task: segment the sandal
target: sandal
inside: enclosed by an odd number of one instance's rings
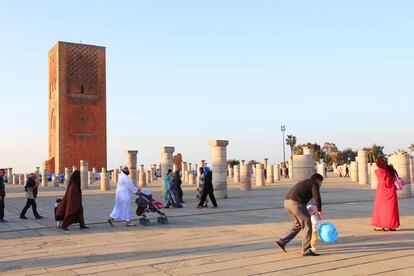
[[[374,228],[374,231],[387,231],[383,228]]]
[[[112,219],[109,219],[107,220],[111,227],[112,226],[113,227],[114,226],[113,223]]]

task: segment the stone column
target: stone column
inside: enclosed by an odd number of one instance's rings
[[[93,185],[95,181],[95,175],[92,171],[88,171],[88,185]]]
[[[228,146],[229,142],[225,140],[214,140],[209,142],[212,152],[212,157],[213,185],[215,192],[215,196],[220,199],[228,197],[227,192],[227,151],[226,147]]]
[[[233,170],[234,175],[233,179],[233,183],[235,184],[240,183],[240,170],[239,165],[234,165]]]
[[[43,187],[47,187],[48,185],[48,172],[45,165],[44,167],[43,165],[42,172],[42,176],[41,180],[42,178],[41,185]]]
[[[365,149],[361,149],[363,148],[359,149],[358,150],[357,156],[358,168],[358,174],[359,184],[364,185],[365,185],[369,184],[368,179],[368,151]]]
[[[23,174],[23,181],[19,183],[21,184],[19,185],[25,185],[26,184],[29,177],[29,174],[25,174],[27,173]]]
[[[36,167],[35,172],[37,181],[39,181],[40,177],[40,167]]]
[[[18,185],[19,184],[20,176],[16,174],[14,174],[12,175],[13,179],[13,183],[14,185]]]
[[[55,175],[53,175],[52,178],[52,186],[55,187],[59,187],[59,177]]]
[[[82,190],[87,189],[88,189],[88,161],[86,160],[80,160],[80,170],[81,186]]]
[[[317,166],[317,173],[323,176],[324,177],[326,177],[325,170],[325,164],[323,163],[318,163]]]
[[[304,147],[303,148],[304,155],[293,155],[293,176],[295,180],[299,181],[307,179],[311,177],[315,172],[315,163],[312,156],[310,148]],[[290,168],[290,163],[289,166]]]
[[[45,166],[43,166],[42,171],[42,184],[41,182],[42,187],[47,187],[47,170]]]
[[[378,169],[378,165],[377,167],[376,163],[374,163],[370,165],[370,183],[371,189],[377,189],[378,181],[377,177],[375,173],[375,169],[376,170]]]
[[[138,182],[139,187],[146,187],[146,175],[144,167],[145,166],[141,164],[140,166],[140,170]]]
[[[130,172],[129,177],[134,185],[137,186],[137,157],[138,151],[136,150],[129,150],[127,151],[126,152],[127,165],[128,167]]]
[[[303,149],[303,155],[313,155],[313,153],[312,149],[311,149],[306,146],[305,146],[301,148]]]
[[[64,184],[66,187],[69,183],[70,178],[71,174],[71,172],[69,168],[65,167],[64,170]]]
[[[109,191],[110,189],[110,185],[109,176],[107,172],[106,168],[102,168],[101,175],[101,192]]]
[[[117,184],[119,178],[120,170],[119,169],[115,169],[114,172],[114,183]]]
[[[399,198],[407,198],[411,197],[411,184],[410,180],[409,163],[409,158],[407,153],[400,153],[399,151],[399,153],[392,155],[391,161],[400,178],[402,178],[406,184],[402,190],[397,190],[397,194]]]
[[[273,172],[275,181],[279,181],[281,177],[280,172],[280,166],[279,164],[275,164],[273,167]]]
[[[160,151],[161,157],[161,187],[163,187],[165,182],[165,178],[167,174],[169,169],[173,169],[173,155],[175,148],[173,147],[162,147]],[[175,172],[176,168],[174,168],[173,172]]]
[[[231,181],[233,178],[233,167],[230,165],[228,165],[228,177]]]
[[[147,175],[146,176],[147,182],[148,184],[152,183],[152,179],[153,181],[152,177],[153,175],[152,174],[152,170],[147,170]]]
[[[189,181],[188,180],[189,185],[196,185],[196,175],[192,174],[194,173],[189,173],[188,177]]]
[[[265,186],[264,169],[264,165],[262,164],[256,164],[256,171],[255,169],[256,175],[256,185],[257,187],[261,187]]]
[[[13,183],[13,169],[11,168],[7,168],[7,173],[8,183],[11,184]]]
[[[350,166],[350,171],[351,181],[354,182],[358,182],[358,163],[355,161],[351,161]]]
[[[268,163],[268,158],[264,158],[263,162],[261,163],[264,165],[264,169],[268,170],[267,169]]]
[[[293,157],[290,157],[288,161],[288,174],[289,178],[293,178],[294,177],[293,170]]]
[[[240,190],[243,191],[250,191],[251,189],[251,181],[250,166],[246,164],[245,165],[243,161],[243,164],[240,164]]]
[[[267,171],[266,183],[269,184],[274,183],[274,170],[273,165],[269,164],[267,166],[266,173]]]

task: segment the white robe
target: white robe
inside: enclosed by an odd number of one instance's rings
[[[138,190],[138,188],[134,186],[129,178],[125,173],[121,172],[118,180],[115,198],[115,205],[111,214],[110,213],[110,217],[117,220],[126,221],[130,222],[131,213],[130,215],[131,206],[130,201],[131,203],[131,192],[135,194]]]

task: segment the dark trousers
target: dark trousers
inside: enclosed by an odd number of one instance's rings
[[[20,215],[20,217],[24,217],[25,216],[27,211],[30,207],[31,205],[33,212],[34,216],[36,217],[40,216],[39,215],[37,211],[37,207],[35,199],[29,199],[28,197],[26,204],[23,209]]]
[[[217,203],[215,198],[214,193],[212,190],[208,190],[204,189],[200,200],[199,206],[203,206],[205,201],[207,197],[208,196],[209,196],[212,203],[214,207],[217,207]]]
[[[279,240],[280,243],[285,246],[288,243],[302,230],[303,231],[302,244],[302,249],[304,254],[311,248],[312,226],[311,219],[309,214],[305,205],[292,200],[285,200],[284,205],[285,209],[287,212],[293,223],[291,229],[282,237]]]
[[[180,202],[184,202],[183,199],[183,191],[181,187],[181,185],[178,185],[177,187],[178,195]]]
[[[4,207],[5,209],[4,200],[4,195],[2,200],[0,200],[0,220],[4,219]]]

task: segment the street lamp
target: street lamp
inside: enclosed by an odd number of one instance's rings
[[[285,156],[285,135],[286,127],[287,126],[283,125],[282,124],[281,129],[283,136],[282,144],[283,146],[283,157],[284,167],[286,163]]]

